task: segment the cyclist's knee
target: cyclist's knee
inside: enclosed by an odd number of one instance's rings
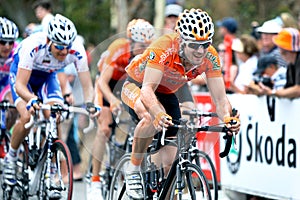
[[[101,136],[99,137],[103,136],[108,137],[106,138],[110,137],[111,132],[111,128],[108,126],[101,126],[99,129],[98,133],[97,131],[97,136]]]
[[[141,116],[141,119],[139,123],[140,126],[147,126],[152,125],[152,120],[151,116],[148,112],[144,112]]]
[[[30,121],[30,118],[31,116],[29,112],[25,112],[21,114],[20,115],[20,119],[19,119],[22,124],[24,124]]]

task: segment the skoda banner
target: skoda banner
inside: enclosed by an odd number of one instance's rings
[[[250,194],[256,194],[275,199],[300,199],[300,192],[299,188],[300,182],[300,126],[300,99],[290,100],[292,99],[282,99],[271,97],[259,97],[252,95],[244,95],[234,94],[228,96],[233,106],[240,111],[241,127],[240,133],[236,137],[237,143],[236,148],[232,147],[227,158],[220,159],[221,165],[220,171],[221,175],[221,185],[225,188]],[[224,149],[224,144],[220,141],[220,149]]]

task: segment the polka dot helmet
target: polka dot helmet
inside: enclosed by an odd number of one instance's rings
[[[59,14],[56,14],[54,18],[49,22],[48,29],[48,38],[53,42],[63,45],[70,45],[75,39],[77,35],[77,31],[72,21],[65,17]]]
[[[15,23],[8,19],[4,17],[0,17],[0,38],[1,40],[5,40],[9,41],[12,40],[16,40],[18,38],[19,34],[18,28],[17,27]]]
[[[193,8],[189,10],[185,9],[183,13],[182,12],[179,16],[175,29],[180,35],[183,39],[187,40],[204,41],[208,41],[212,42],[212,38],[214,34],[214,25],[211,18],[206,12],[201,10],[202,9],[195,9]]]
[[[151,43],[154,38],[155,34],[155,30],[153,26],[147,21],[143,19],[134,19],[128,23],[127,30],[127,37],[131,39],[136,42],[147,43]]]

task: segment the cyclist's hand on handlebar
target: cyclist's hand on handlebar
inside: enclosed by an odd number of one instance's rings
[[[74,101],[74,98],[72,93],[67,93],[69,94],[65,94],[63,97],[64,99],[64,103],[67,105],[73,105]]]
[[[42,101],[36,97],[31,98],[29,101],[28,101],[26,105],[26,109],[33,115],[34,115],[36,110],[40,110],[40,106],[42,103]]]
[[[101,107],[97,105],[95,105],[95,104],[91,102],[87,102],[86,105],[86,110],[90,113],[90,117],[95,118],[93,117],[97,117],[99,116],[101,111]]]
[[[233,134],[237,134],[239,132],[240,128],[240,121],[239,116],[240,114],[234,109],[233,108],[234,113],[232,115],[234,116],[228,117],[230,116],[225,116],[223,120],[227,128],[230,129],[230,133],[228,133],[229,135]]]
[[[156,115],[155,116],[155,120],[154,118],[153,124],[156,129],[156,130],[161,131],[163,127],[167,128],[168,126],[173,125],[172,118],[172,117],[164,112],[160,112]]]

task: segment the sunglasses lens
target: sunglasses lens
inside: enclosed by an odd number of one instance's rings
[[[194,49],[195,50],[199,49],[200,45],[203,49],[207,49],[210,45],[210,43],[203,43],[205,44],[196,43],[190,42],[192,43],[188,43],[188,47]]]
[[[65,46],[63,45],[54,44],[54,45],[56,49],[61,51],[62,50],[67,49],[67,50],[71,49],[72,45]]]
[[[64,48],[64,46],[58,45],[54,45],[57,50],[63,50]]]
[[[201,44],[195,43],[190,43],[189,42],[188,47],[194,49],[198,49],[200,45]]]
[[[5,44],[12,45],[14,44],[14,41],[6,41],[0,40],[0,44],[3,45],[7,45]]]

